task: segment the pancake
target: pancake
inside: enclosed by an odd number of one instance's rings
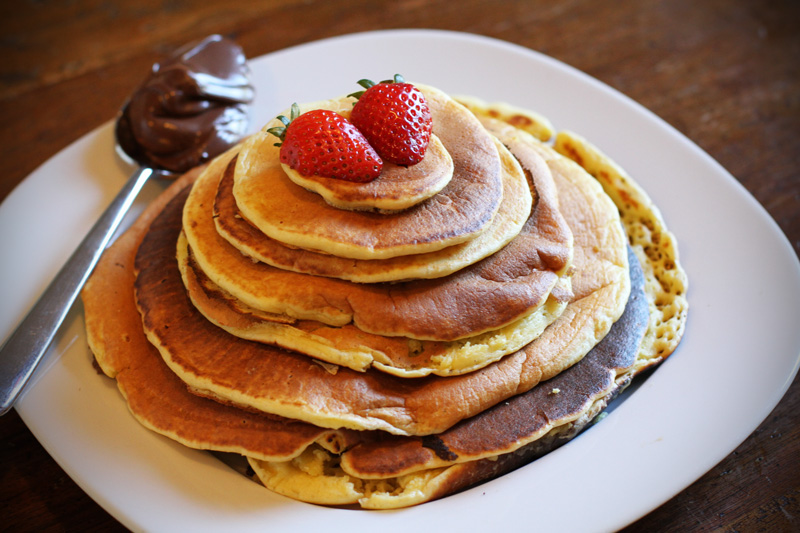
[[[358,504],[365,508],[382,509],[404,507],[439,498],[515,469],[575,436],[640,372],[671,354],[680,339],[686,318],[685,296],[686,278],[678,262],[675,242],[651,201],[635,182],[596,149],[578,137],[564,136],[555,147],[597,175],[620,211],[635,252],[621,263],[613,252],[618,223],[596,204],[606,197],[587,182],[577,166],[550,148],[498,122],[487,120],[485,124],[508,144],[523,164],[546,160],[554,176],[567,221],[575,228],[575,295],[564,314],[540,338],[518,354],[516,366],[508,366],[514,355],[473,374],[490,381],[517,373],[518,390],[505,400],[475,411],[475,415],[431,435],[403,437],[376,431],[329,430],[278,416],[262,416],[190,394],[184,381],[167,370],[170,351],[184,343],[194,330],[171,336],[166,333],[192,321],[193,306],[174,306],[185,291],[176,276],[177,265],[167,252],[158,265],[137,277],[152,275],[152,284],[136,281],[137,292],[164,299],[166,323],[148,323],[148,309],[139,321],[134,298],[134,254],[142,267],[153,257],[159,242],[172,245],[179,234],[182,195],[167,203],[181,188],[178,183],[147,209],[140,219],[107,251],[84,290],[87,336],[101,368],[117,380],[133,414],[146,426],[192,447],[243,453],[262,482],[272,490],[297,499],[333,505]],[[546,342],[563,341],[570,337],[561,353],[579,354],[578,346],[592,347],[585,357],[577,356],[543,383],[541,369],[549,365]],[[272,370],[294,384],[295,391],[320,385],[313,375],[307,382],[278,365]],[[439,406],[442,410],[462,401],[473,402],[472,389],[442,391],[450,394]],[[236,344],[231,352],[217,352],[215,362],[224,365],[253,343]],[[429,384],[420,388],[425,401],[431,383],[467,381],[461,378],[402,380]],[[254,354],[242,368],[260,374],[264,352]],[[376,396],[372,387],[375,381],[351,381],[358,393]],[[539,361],[539,384],[527,388],[533,359]],[[608,312],[624,294],[627,304],[618,319]],[[304,359],[334,377],[348,372]],[[158,353],[146,342],[143,327],[158,345]],[[251,435],[246,426],[268,420]],[[506,368],[506,375],[488,373],[496,368]],[[652,249],[664,241],[667,253]],[[249,310],[262,319],[269,318],[258,310]],[[156,283],[166,286],[163,291],[152,291]],[[237,302],[237,314],[249,312]],[[620,268],[631,273],[620,277]],[[601,330],[612,321],[607,334]]]
[[[478,117],[483,117],[499,121],[514,127],[518,130],[529,134],[539,141],[549,141],[555,134],[555,130],[551,122],[545,117],[536,112],[518,107],[505,102],[496,102],[490,103],[477,97],[464,95],[453,97]]]
[[[622,168],[596,147],[580,136],[571,132],[561,132],[556,136],[555,150],[575,160],[601,183],[605,191],[618,207],[631,244],[640,261],[646,266],[651,319],[645,339],[642,356],[638,364],[644,368],[658,363],[674,351],[682,338],[688,310],[687,290],[688,282],[686,274],[680,265],[676,238],[667,228],[660,212],[648,195]]]
[[[468,110],[440,91],[420,86],[433,116],[433,133],[440,139],[452,158],[454,169],[452,179],[442,191],[422,203],[392,214],[343,210],[329,205],[323,198],[296,185],[284,173],[279,160],[279,148],[275,146],[275,137],[266,131],[281,124],[276,118],[243,144],[235,169],[233,193],[242,215],[263,233],[289,246],[318,251],[339,257],[359,259],[381,259],[436,251],[474,238],[488,227],[500,206],[502,191],[500,160],[494,142]],[[345,114],[352,105],[352,98],[345,97],[303,107],[303,111],[313,108],[329,109]]]
[[[539,336],[563,311],[571,294],[569,277],[561,278],[546,302],[532,313],[498,330],[455,341],[423,341],[402,337],[387,337],[366,333],[351,325],[332,327],[313,321],[282,322],[249,307],[226,293],[204,275],[193,260],[184,235],[178,239],[177,259],[182,279],[193,305],[209,321],[237,337],[275,345],[302,353],[322,361],[360,371],[372,368],[400,377],[421,377],[429,375],[452,376],[474,371],[520,349]]]
[[[136,308],[133,295],[135,253],[138,245],[150,222],[172,197],[189,193],[185,188],[200,173],[198,169],[185,174],[149,205],[132,226],[106,250],[82,291],[87,341],[98,365],[107,376],[114,378],[133,416],[145,427],[191,448],[226,452],[258,457],[264,460],[288,460],[297,456],[311,444],[326,439],[326,430],[308,424],[246,412],[191,394],[181,380],[165,365],[158,352],[147,340],[141,326],[141,318]]]
[[[642,353],[640,349],[649,319],[649,309],[644,290],[644,279],[641,266],[629,251],[632,289],[624,312],[605,337],[580,361],[551,379],[486,411],[478,414],[435,436],[411,437],[378,436],[372,441],[365,439],[341,455],[341,468],[349,475],[367,479],[379,479],[406,475],[414,472],[511,453],[520,447],[537,440],[552,429],[577,419],[596,401],[629,382],[631,378],[631,370]]]
[[[508,472],[556,448],[574,437],[600,414],[607,404],[630,384],[648,322],[649,312],[641,266],[631,252],[632,289],[625,311],[606,336],[578,363],[547,382],[477,415],[438,435],[427,437],[399,437],[370,432],[351,437],[353,443],[339,455],[312,445],[294,460],[278,462],[247,458],[259,479],[271,490],[299,500],[330,505],[358,504],[365,509],[382,509],[406,507],[441,497]]]
[[[625,382],[623,373],[612,386],[608,379],[630,364],[630,345],[634,347],[642,329],[632,319],[642,285],[634,272],[630,301],[623,316],[611,332],[582,362],[526,395],[545,414],[520,416],[513,428],[519,428],[525,420],[535,432],[542,433],[541,421],[557,428],[531,444],[493,459],[478,460],[401,475],[395,480],[367,481],[375,474],[364,474],[364,479],[346,475],[338,468],[322,468],[322,462],[340,453],[350,469],[365,470],[392,447],[379,436],[360,432],[329,432],[312,426],[283,419],[270,419],[228,407],[190,394],[182,383],[174,377],[144,338],[140,321],[133,302],[133,258],[136,246],[153,215],[169,196],[181,190],[180,183],[157,200],[142,216],[105,254],[82,294],[87,317],[87,328],[99,362],[113,365],[106,371],[119,380],[121,389],[137,419],[147,427],[193,448],[230,451],[247,454],[254,469],[272,490],[295,498],[333,505],[353,503],[361,499],[365,508],[393,508],[411,505],[446,495],[509,470],[558,445],[587,423],[607,399]],[[443,455],[459,450],[452,442],[452,436],[476,425],[485,424],[496,412],[509,409],[521,400],[513,399],[436,438],[443,444],[427,439],[428,450]],[[501,447],[519,439],[514,434],[504,439],[495,437],[494,444]],[[394,444],[399,452],[420,441],[413,438],[410,446],[402,440]],[[261,437],[258,445],[250,444],[251,434]],[[467,437],[474,442],[479,435],[470,430]],[[584,394],[574,392],[584,390],[578,382],[589,384]],[[626,332],[621,341],[615,332]],[[612,349],[602,349],[612,343],[618,347]],[[557,386],[560,393],[551,393]]]
[[[448,247],[440,251],[378,260],[347,259],[286,246],[262,233],[241,216],[232,193],[233,173],[232,162],[225,170],[216,193],[213,215],[218,233],[226,240],[244,254],[256,260],[284,270],[347,280],[362,283],[390,282],[441,277],[451,274],[498,251],[516,237],[531,214],[534,194],[538,205],[536,216],[545,224],[545,218],[552,218],[552,226],[566,228],[557,211],[557,196],[549,171],[543,162],[531,172],[531,187],[519,164],[506,148],[497,143],[502,165],[503,201],[489,228],[477,237],[461,244]],[[560,238],[565,246],[569,245],[570,233],[564,230],[563,235],[554,235],[554,241]]]
[[[683,336],[688,310],[688,278],[680,264],[676,237],[668,230],[659,209],[645,191],[627,172],[592,143],[574,132],[563,131],[556,134],[549,120],[536,113],[503,103],[490,104],[475,97],[459,96],[457,100],[493,129],[515,127],[518,135],[525,138],[528,134],[541,141],[547,141],[555,135],[554,150],[576,162],[598,181],[618,208],[630,243],[646,273],[651,320],[643,343],[642,354],[637,363],[643,369],[656,364],[671,354],[678,346]],[[552,152],[542,149],[542,156],[552,159]]]
[[[431,376],[412,380],[399,378],[375,371],[357,372],[341,367],[334,375],[307,356],[240,339],[211,324],[190,302],[175,262],[175,244],[182,228],[181,203],[170,204],[154,222],[139,248],[136,261],[136,296],[147,338],[159,349],[165,361],[194,392],[223,402],[331,428],[379,430],[402,435],[426,435],[438,433],[555,375],[579,361],[607,332],[622,313],[630,288],[625,238],[616,208],[597,183],[574,162],[558,155],[558,161],[550,163],[560,200],[563,217],[576,234],[574,267],[579,286],[563,314],[532,343],[486,367],[467,374],[450,377]],[[523,232],[501,251],[479,264],[488,269],[505,253],[527,249]],[[541,162],[540,158],[525,156],[526,145],[520,145],[518,159]],[[413,285],[421,295],[430,290],[427,281]],[[493,275],[495,289],[510,284]],[[303,283],[287,283],[292,290],[303,290]],[[503,309],[486,306],[495,314]],[[352,289],[362,285],[349,284]]]
[[[443,189],[452,179],[454,167],[449,153],[436,135],[432,135],[423,160],[417,164],[405,167],[386,162],[379,177],[367,183],[359,183],[340,179],[317,176],[304,176],[285,164],[281,165],[284,172],[290,180],[308,190],[319,194],[329,204],[340,209],[361,210],[372,210],[382,212],[399,211],[413,206],[433,196]]]
[[[219,235],[214,221],[213,206],[220,177],[233,156],[225,156],[214,160],[198,179],[184,207],[182,224],[195,260],[204,273],[218,286],[252,308],[301,320],[312,320],[336,327],[351,324],[368,333],[387,336],[400,336],[423,340],[451,341],[499,329],[531,313],[546,302],[553,288],[569,267],[572,257],[573,238],[569,226],[553,201],[539,201],[515,238],[498,252],[451,275],[434,279],[381,284],[364,284],[288,271],[251,260]],[[616,211],[606,199],[605,208],[616,218]]]

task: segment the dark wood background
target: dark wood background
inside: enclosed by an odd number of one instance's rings
[[[673,125],[716,159],[748,189],[779,224],[797,252],[800,247],[800,2],[793,0],[556,1],[412,0],[287,1],[79,0],[57,2],[27,0],[0,4],[0,181],[0,200],[41,163],[86,133],[114,117],[117,107],[160,55],[188,41],[216,32],[233,36],[251,58],[303,42],[357,31],[394,28],[434,28],[465,31],[507,40],[547,54],[585,72],[633,98]],[[779,405],[746,441],[701,479],[625,531],[800,531],[800,387],[797,378]],[[83,493],[40,446],[14,411],[0,419],[0,530],[103,531],[122,529],[118,523]],[[620,480],[624,483],[625,465],[620,465]]]

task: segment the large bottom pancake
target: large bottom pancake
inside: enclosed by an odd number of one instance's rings
[[[632,331],[625,321],[633,308],[630,304],[610,334],[579,363],[524,396],[541,398],[540,410],[530,405],[530,417],[553,422],[556,427],[532,442],[497,457],[473,460],[488,449],[480,442],[452,438],[475,421],[467,421],[442,434],[421,439],[411,438],[417,466],[445,465],[378,481],[346,475],[341,467],[330,468],[329,457],[349,448],[344,464],[348,470],[367,477],[402,472],[396,466],[386,469],[385,443],[399,438],[365,438],[366,433],[347,431],[326,432],[320,428],[281,419],[267,419],[277,424],[262,437],[264,457],[250,460],[255,470],[276,490],[296,498],[320,499],[333,497],[339,504],[360,500],[365,507],[386,508],[410,505],[434,499],[496,476],[525,463],[574,436],[643,366],[642,361],[652,364],[669,354],[677,344],[676,336],[651,334],[652,324],[672,324],[675,331],[682,332],[686,309],[676,315],[672,306],[654,304],[671,285],[662,280],[668,275],[684,282],[675,284],[676,301],[684,297],[685,277],[678,263],[672,237],[669,233],[672,264],[652,252],[637,254],[644,268],[646,300],[650,306],[648,335],[638,350],[639,357],[627,372],[623,365],[597,364],[595,358],[603,345],[616,337],[615,331]],[[109,376],[116,376],[132,411],[144,425],[192,447],[241,451],[257,458],[260,445],[241,445],[249,440],[245,425],[265,419],[190,394],[179,379],[154,380],[152,368],[160,367],[163,376],[172,376],[160,358],[146,342],[133,300],[133,253],[151,218],[168,199],[162,196],[107,252],[84,291],[87,333],[99,362]],[[638,220],[657,220],[653,227],[665,233],[664,223],[649,210],[654,208],[645,195],[635,196],[635,183],[630,180],[618,182],[617,206],[624,211],[620,198],[636,198],[641,207]],[[589,392],[583,400],[567,392],[581,388],[562,384],[570,375],[584,373]],[[275,430],[291,433],[290,447],[276,451],[269,446]],[[637,276],[632,274],[631,300],[637,299]],[[580,400],[572,410],[562,403],[571,397]],[[503,449],[510,450],[509,443],[519,439],[508,433]],[[265,468],[276,463],[281,467],[276,475]],[[505,403],[474,420],[485,419],[495,409],[504,409]],[[641,223],[627,220],[626,228]],[[603,385],[614,376],[612,386]],[[642,239],[631,236],[641,246]],[[182,433],[173,430],[176,424]],[[301,434],[310,429],[310,436]]]
[[[687,291],[688,285],[687,276],[680,263],[676,238],[668,229],[660,211],[646,192],[625,170],[593,144],[576,133],[568,131],[559,132],[552,147],[536,141],[549,141],[556,132],[547,119],[535,113],[500,102],[489,104],[472,96],[461,96],[457,99],[472,111],[491,132],[510,145],[515,139],[534,148],[550,164],[559,160],[558,154],[572,159],[597,180],[618,208],[630,244],[644,268],[648,286],[647,293],[651,311],[651,319],[643,346],[643,353],[637,364],[642,368],[654,365],[670,355],[682,340],[688,309]]]
[[[668,229],[660,211],[642,188],[618,165],[595,146],[577,134],[570,132],[560,132],[556,137],[554,150],[574,160],[596,178],[618,207],[631,244],[637,256],[646,269],[651,319],[644,343],[643,354],[638,363],[642,368],[654,365],[668,356],[676,349],[682,338],[688,310],[687,292],[688,288],[687,276],[680,264],[676,238]]]
[[[133,260],[136,247],[155,211],[180,188],[176,186],[154,203],[131,228],[105,254],[83,293],[89,339],[98,361],[108,375],[116,378],[132,413],[146,427],[193,448],[228,451],[245,454],[266,485],[279,493],[303,500],[329,504],[361,503],[365,508],[392,508],[408,506],[443,496],[511,470],[567,440],[593,417],[609,398],[627,382],[625,370],[631,366],[647,316],[647,306],[643,304],[641,275],[635,262],[631,263],[633,289],[625,312],[609,334],[582,361],[550,381],[440,435],[424,439],[383,437],[369,432],[336,432],[289,420],[263,417],[195,396],[169,370],[153,348],[146,342],[133,297]],[[348,472],[330,465],[333,458],[340,456]],[[476,459],[488,454],[502,454],[495,459]],[[387,452],[400,461],[386,461]],[[496,427],[507,428],[498,434]],[[411,468],[408,458],[416,460]]]
[[[562,314],[535,342],[495,363],[469,374],[443,378],[436,376],[409,380],[374,371],[357,372],[341,367],[335,373],[304,355],[240,339],[209,323],[190,302],[177,269],[174,248],[181,230],[181,204],[172,204],[155,220],[137,252],[137,299],[147,337],[158,348],[167,364],[197,393],[228,403],[303,421],[323,427],[380,430],[402,435],[424,435],[438,433],[516,394],[520,394],[576,363],[604,336],[623,311],[629,290],[628,262],[624,235],[616,208],[594,180],[571,160],[560,157],[551,166],[566,221],[575,233],[575,297]],[[524,145],[518,157],[524,162]]]

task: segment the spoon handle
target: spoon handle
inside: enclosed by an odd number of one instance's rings
[[[13,405],[45,353],[91,272],[141,189],[154,172],[151,168],[140,168],[130,178],[52,281],[35,305],[0,349],[0,415],[5,414]]]

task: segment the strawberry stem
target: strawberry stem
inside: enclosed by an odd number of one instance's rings
[[[366,90],[375,85],[375,83],[368,79],[361,79],[356,83],[361,86],[365,89],[364,90],[358,91],[347,95],[348,97],[352,97],[358,100],[363,95]]]
[[[348,97],[352,97],[358,100],[363,95],[365,91],[372,87],[376,85],[376,83],[369,79],[361,79],[356,83],[365,89],[347,95]],[[379,83],[405,83],[404,77],[400,74],[395,74],[393,79],[389,79],[380,81]]]
[[[277,126],[267,129],[267,133],[271,134],[279,138],[281,142],[275,143],[273,146],[280,147],[285,139],[286,131],[291,122],[301,115],[299,106],[296,102],[292,104],[290,111],[290,118],[288,118],[283,115],[278,115],[276,118],[283,123],[283,126]]]

